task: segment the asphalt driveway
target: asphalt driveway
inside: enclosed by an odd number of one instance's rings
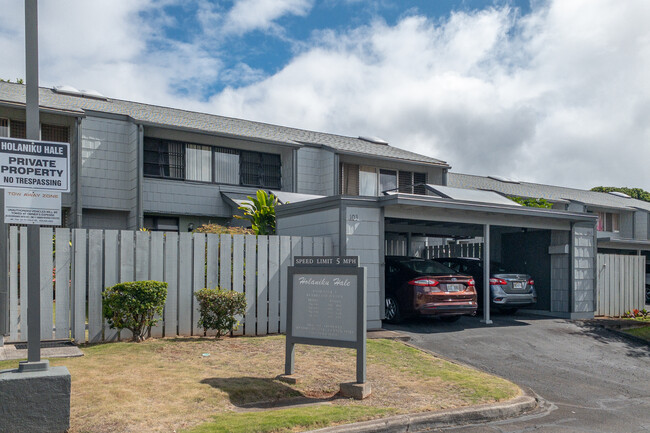
[[[594,432],[603,433],[650,432],[650,346],[629,341],[609,331],[578,322],[528,315],[513,316],[495,316],[493,325],[485,326],[476,318],[464,317],[459,322],[448,324],[435,319],[415,319],[399,325],[386,325],[386,328],[404,332],[412,338],[411,343],[422,348],[506,378],[522,386],[530,388],[544,400],[544,411],[518,419],[481,425],[450,428],[443,431],[463,432],[508,433],[534,431],[554,433]]]

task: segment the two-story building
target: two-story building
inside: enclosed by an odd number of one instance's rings
[[[536,209],[523,207],[492,191],[478,191],[469,185],[458,188],[448,179],[450,166],[447,162],[394,147],[380,139],[366,136],[349,137],[114,99],[64,86],[40,89],[41,139],[51,141],[68,141],[71,145],[71,192],[63,195],[64,226],[86,228],[134,229],[145,227],[155,230],[188,231],[206,222],[229,224],[240,200],[260,189],[275,191],[286,202],[276,210],[278,232],[285,235],[328,236],[333,240],[334,254],[359,256],[368,273],[368,327],[379,328],[384,314],[384,259],[390,239],[406,240],[403,254],[411,254],[427,239],[482,237],[485,244],[483,259],[507,262],[526,256],[536,275],[540,312],[563,317],[591,317],[594,310],[597,218],[578,206],[580,200],[558,202],[558,209]],[[25,86],[0,82],[0,136],[25,137]],[[625,234],[642,224],[640,215],[632,205],[625,210],[633,215],[632,227],[622,215],[616,224],[611,207],[602,206],[602,227]]]

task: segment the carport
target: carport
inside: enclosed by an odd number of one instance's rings
[[[550,315],[574,319],[593,317],[595,293],[595,267],[596,247],[595,228],[596,216],[556,210],[531,208],[518,205],[494,193],[463,195],[453,199],[450,193],[457,193],[456,188],[436,187],[430,192],[437,194],[428,196],[398,193],[377,197],[332,196],[281,205],[276,210],[278,235],[332,236],[335,254],[360,256],[360,263],[368,269],[368,329],[380,329],[384,311],[385,282],[384,277],[384,258],[386,254],[387,237],[399,232],[412,241],[415,235],[456,236],[483,237],[485,245],[483,255],[485,278],[484,294],[489,296],[489,273],[490,253],[496,251],[491,242],[497,233],[501,240],[506,232],[511,238],[510,243],[516,245],[517,241],[541,232],[547,239],[542,251],[537,247],[539,257],[548,263],[548,310],[540,312]],[[484,308],[483,322],[491,323],[489,308]]]

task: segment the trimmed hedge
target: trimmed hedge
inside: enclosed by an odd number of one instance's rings
[[[150,328],[160,319],[154,319],[155,314],[162,315],[167,293],[167,282],[151,281],[137,281],[120,283],[106,289],[103,294],[103,313],[111,328],[121,329],[129,329],[133,334],[133,341],[140,342],[146,339]]]
[[[235,315],[243,315],[246,309],[246,303],[245,294],[233,291],[228,291],[217,287],[213,289],[204,288],[196,292],[195,295],[199,303],[200,316],[198,322],[199,326],[203,327],[205,337],[208,329],[217,330],[216,339],[220,338],[222,335],[238,328],[239,322],[236,320]]]

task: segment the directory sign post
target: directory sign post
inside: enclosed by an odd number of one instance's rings
[[[357,383],[363,384],[366,380],[366,309],[365,268],[358,267],[358,257],[354,256],[312,257],[295,257],[293,266],[288,268],[286,349],[285,374],[292,375],[294,371],[294,344],[304,344],[350,348],[357,349]]]

